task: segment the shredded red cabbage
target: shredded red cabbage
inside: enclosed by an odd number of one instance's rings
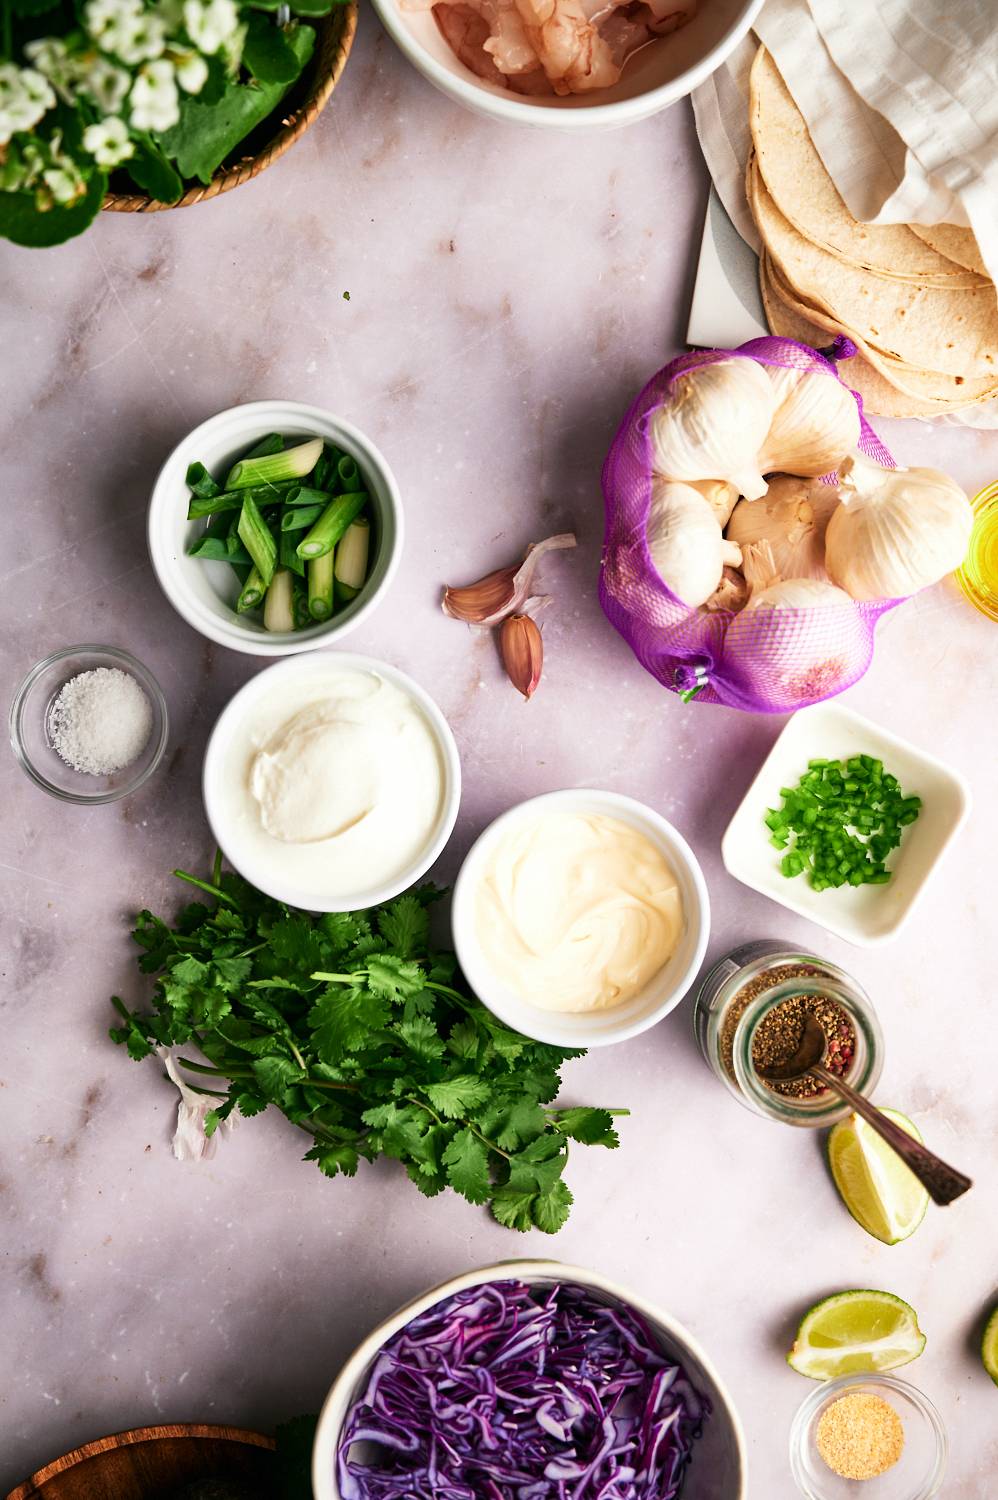
[[[561,1283],[549,1288],[503,1280],[462,1291],[422,1313],[386,1343],[371,1367],[365,1389],[348,1412],[337,1456],[338,1487],[344,1500],[661,1500],[675,1500],[710,1406],[678,1364],[666,1358],[645,1320],[624,1305],[608,1305],[582,1285]]]

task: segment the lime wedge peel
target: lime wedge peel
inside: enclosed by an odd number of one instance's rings
[[[909,1238],[924,1218],[930,1200],[927,1191],[900,1158],[865,1121],[854,1114],[833,1128],[828,1139],[828,1163],[838,1192],[853,1218],[872,1236],[889,1246]],[[897,1111],[885,1109],[884,1113],[920,1142],[922,1138],[913,1122]]]
[[[926,1340],[918,1325],[916,1313],[909,1304],[890,1293],[866,1289],[845,1291],[820,1301],[804,1315],[787,1360],[793,1369],[811,1379],[826,1380],[861,1372],[884,1372],[908,1363],[922,1354]]]
[[[984,1330],[981,1349],[981,1355],[985,1370],[993,1382],[998,1386],[998,1307],[995,1307],[990,1316]]]

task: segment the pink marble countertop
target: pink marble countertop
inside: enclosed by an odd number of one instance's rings
[[[793,1500],[785,1447],[790,1416],[809,1388],[782,1360],[802,1310],[844,1286],[884,1286],[914,1303],[929,1340],[909,1374],[941,1407],[953,1446],[946,1500],[993,1500],[998,1462],[998,1394],[981,1370],[975,1344],[982,1313],[998,1292],[994,974],[996,631],[947,584],[884,618],[873,668],[847,701],[964,770],[978,807],[902,939],[878,951],[854,950],[733,882],[719,863],[719,835],[782,721],[681,703],[646,676],[600,614],[595,588],[601,529],[598,466],[628,399],[682,341],[707,181],[686,104],[629,130],[578,139],[498,127],[452,107],[407,67],[368,15],[334,104],[300,145],[253,184],[200,208],[145,217],[105,215],[85,239],[51,252],[2,251],[4,691],[47,651],[86,640],[126,646],[151,666],[170,701],[172,740],[161,773],[126,803],[86,810],[55,804],[27,782],[8,753],[2,763],[3,1042],[0,1057],[3,1366],[0,1491],[70,1446],[112,1430],[169,1419],[221,1420],[262,1427],[319,1404],[343,1357],[376,1320],[421,1288],[478,1262],[540,1252],[587,1263],[659,1300],[698,1334],[726,1377],[745,1421],[757,1500]],[[701,857],[714,903],[711,957],[740,940],[773,933],[805,941],[851,970],[874,996],[888,1041],[880,1099],[910,1112],[932,1143],[979,1179],[975,1191],[892,1249],[867,1238],[840,1205],[821,1165],[819,1140],[754,1118],[727,1098],[699,1059],[686,1004],[650,1034],[567,1067],[566,1098],[631,1106],[618,1153],[579,1152],[569,1168],[576,1207],[558,1239],[512,1234],[452,1195],[428,1203],[387,1162],[331,1183],[300,1161],[301,1142],[276,1114],[240,1125],[210,1163],[177,1164],[169,1148],[176,1095],[151,1064],[135,1065],[106,1040],[110,993],[141,994],[127,927],[136,906],[167,907],[181,896],[168,871],[210,860],[197,783],[205,737],[221,705],[261,664],[213,647],[182,624],[158,591],[146,556],[143,519],[154,472],[176,440],[215,409],[270,394],[320,403],[360,425],[383,447],[400,481],[407,513],[407,553],[390,601],[348,643],[409,670],[436,696],[458,735],[466,779],[460,822],[437,873],[447,880],[480,826],[514,801],[557,786],[593,784],[643,797],[675,821]],[[507,560],[532,539],[572,527],[580,549],[547,560],[546,676],[535,700],[525,705],[502,678],[493,645],[439,614],[438,590]],[[998,475],[998,436],[886,422],[880,428],[901,459],[949,467],[972,491]]]

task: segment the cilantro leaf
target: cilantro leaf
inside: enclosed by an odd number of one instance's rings
[[[445,1045],[432,1022],[427,1017],[419,1017],[399,1022],[394,1028],[407,1047],[424,1059],[433,1059],[443,1057],[445,1050]]]
[[[560,1179],[546,1191],[537,1195],[531,1202],[531,1214],[534,1224],[545,1233],[554,1234],[563,1226],[569,1215],[573,1197],[565,1182]]]
[[[306,1152],[304,1160],[316,1162],[324,1175],[331,1177],[338,1175],[355,1176],[360,1160],[356,1147],[347,1143],[321,1142]]]
[[[464,1074],[426,1085],[424,1091],[434,1108],[447,1118],[456,1119],[485,1103],[489,1096],[489,1087],[484,1081],[469,1074]]]
[[[576,1107],[553,1112],[553,1123],[560,1132],[582,1143],[593,1145],[600,1144],[612,1149],[619,1147],[619,1138],[613,1124],[613,1118],[609,1111],[590,1107]]]
[[[429,919],[426,909],[414,895],[408,893],[392,901],[378,916],[378,930],[391,949],[404,959],[410,958],[417,952],[425,949],[429,936]]]
[[[401,958],[397,955],[389,953],[380,953],[369,956],[366,966],[368,984],[375,994],[394,1000],[403,1000],[416,995],[424,988],[425,978],[418,964]]]
[[[524,1190],[506,1186],[496,1190],[492,1197],[491,1204],[492,1213],[499,1223],[509,1228],[525,1232],[533,1226],[532,1207],[537,1194],[529,1189]]]
[[[453,1188],[473,1203],[484,1203],[488,1198],[491,1187],[486,1147],[466,1126],[454,1135],[443,1153],[442,1159],[447,1169],[447,1180]]]
[[[308,1019],[312,1029],[312,1041],[320,1058],[332,1064],[369,1038],[370,1033],[386,1026],[390,1018],[389,1009],[381,998],[359,985],[344,988],[332,984],[311,1008]]]

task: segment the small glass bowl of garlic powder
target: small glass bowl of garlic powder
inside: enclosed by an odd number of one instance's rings
[[[675,828],[650,807],[618,793],[573,789],[548,793],[510,809],[484,831],[469,852],[455,885],[452,912],[454,943],[463,972],[480,999],[509,1026],[537,1040],[566,1048],[587,1048],[629,1039],[653,1025],[681,1002],[701,965],[709,932],[709,903],[702,872],[688,844]]]
[[[862,1372],[821,1383],[811,1391],[798,1410],[790,1432],[790,1466],[796,1485],[805,1500],[853,1500],[868,1494],[871,1500],[931,1500],[942,1491],[947,1459],[947,1439],[938,1411],[927,1397],[908,1381],[891,1374]]]
[[[161,761],[168,739],[168,719],[165,699],[154,677],[138,660],[122,649],[84,644],[57,651],[35,665],[22,682],[10,707],[10,742],[20,766],[35,784],[59,800],[86,805],[113,802],[135,791],[149,779]]]

